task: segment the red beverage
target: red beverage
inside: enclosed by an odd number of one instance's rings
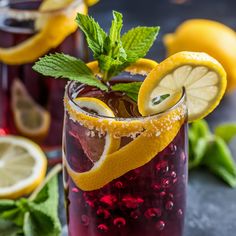
[[[64,161],[65,167],[64,178],[69,236],[99,236],[103,235],[116,236],[116,235],[127,236],[133,235],[138,236],[181,236],[183,232],[186,198],[187,176],[187,124],[182,122],[179,130],[171,142],[160,152],[152,158],[152,160],[143,165],[133,169],[127,172],[98,189],[90,191],[83,191],[75,182],[68,172],[67,164],[77,173],[88,172],[96,163],[102,154],[106,142],[103,134],[99,134],[95,127],[84,127],[87,125],[81,125],[81,121],[75,119],[67,105],[66,108],[64,128]],[[130,122],[130,118],[135,119],[140,116],[135,102],[122,93],[113,91],[106,93],[87,86],[80,86],[74,83],[70,83],[67,88],[65,97],[69,97],[69,103],[77,97],[94,97],[106,103],[114,113],[116,117],[121,117]],[[126,146],[131,144],[136,138],[136,136],[122,136],[119,151]],[[151,117],[154,122],[166,114],[164,113],[159,115]],[[183,105],[184,99],[182,98],[173,110]],[[149,148],[143,146],[144,152],[152,152]],[[81,112],[80,108],[73,107],[77,113]],[[93,110],[86,109],[92,116]],[[135,158],[142,158],[141,154]]]
[[[4,50],[15,46],[19,46],[29,40],[43,32],[44,28],[37,29],[39,23],[44,24],[48,17],[59,17],[63,16],[65,10],[69,11],[65,14],[72,14],[78,7],[82,6],[86,8],[83,3],[79,0],[74,1],[73,11],[66,7],[58,11],[43,13],[38,10],[42,1],[16,1],[12,0],[6,5],[2,4],[0,8],[0,135],[11,134],[15,134],[25,136],[37,142],[47,150],[51,150],[60,149],[61,143],[61,136],[64,110],[62,102],[64,91],[66,81],[47,78],[41,76],[32,70],[33,63],[38,60],[37,55],[41,57],[45,54],[53,52],[63,52],[81,58],[85,58],[86,51],[82,35],[79,30],[73,32],[67,36],[65,32],[64,38],[61,43],[52,47],[44,48],[47,43],[47,39],[50,35],[46,33],[43,37],[43,43],[37,45],[35,50],[30,50],[28,55],[23,54],[24,58],[30,58],[32,53],[36,59],[29,61],[20,61],[15,54],[7,59],[2,55]],[[35,51],[41,47],[46,51],[43,53],[34,55]],[[40,17],[44,19],[43,23],[39,19]],[[57,40],[53,37],[50,41]]]

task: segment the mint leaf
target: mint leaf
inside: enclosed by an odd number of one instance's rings
[[[0,236],[23,236],[22,231],[22,229],[11,222],[10,221],[2,220],[0,218]]]
[[[60,235],[61,230],[61,226],[58,217],[58,198],[59,200],[58,191],[58,187],[57,178],[55,175],[44,187],[38,194],[33,201],[29,203],[30,211],[25,215],[24,222],[24,230],[25,236],[42,236],[40,235],[49,236],[56,236]]]
[[[135,101],[137,101],[138,97],[138,93],[141,85],[143,83],[141,82],[133,82],[129,83],[118,83],[112,86],[111,87],[112,90],[117,91],[125,92],[127,95],[128,96]]]
[[[215,129],[215,134],[225,140],[225,142],[229,143],[236,135],[236,123],[225,123],[227,124],[222,124],[217,126]]]
[[[192,123],[190,127],[189,128],[189,169],[195,168],[196,167],[200,165],[204,156],[205,155],[209,140],[211,137],[211,133],[209,129],[209,127],[206,121],[204,120],[199,120],[197,121]]]
[[[123,61],[125,60],[127,56],[122,44],[120,37],[121,31],[123,24],[123,17],[121,13],[114,11],[113,12],[113,18],[112,24],[110,29],[109,40],[109,44],[108,42],[109,48],[107,51],[108,51],[108,55],[111,54],[111,58],[112,58],[119,61]]]
[[[100,26],[92,17],[78,13],[76,18],[76,22],[77,22],[80,28],[84,33],[86,37],[86,38],[89,48],[93,51],[95,60],[99,55],[100,55],[104,53],[104,43],[107,36],[107,35]]]
[[[130,30],[122,36],[121,41],[127,55],[127,61],[131,63],[134,62],[140,58],[144,57],[147,53],[153,44],[158,34],[160,28],[158,27],[137,27]]]
[[[107,86],[105,85],[98,79],[93,75],[91,71],[83,61],[79,59],[60,53],[56,53],[54,54],[48,55],[42,58],[37,62],[35,64],[33,67],[34,70],[46,76],[54,77],[55,78],[63,78],[77,81],[91,86],[95,86],[101,89],[102,90],[107,90]]]
[[[11,200],[0,200],[0,236],[4,236],[9,235],[16,236],[23,235],[23,231],[25,236],[60,236],[61,226],[58,216],[58,187],[57,176],[55,176],[61,169],[61,165],[57,165],[51,170],[43,182],[33,193],[28,199],[24,198],[15,201]],[[5,234],[1,235],[1,232],[8,232]],[[11,228],[14,229],[11,232]]]
[[[222,138],[218,137],[215,137],[214,140],[209,143],[208,142],[208,147],[205,155],[203,159],[203,164],[209,168],[210,170],[221,178],[232,187],[236,187],[236,170],[235,163],[233,159],[232,155],[227,145]]]

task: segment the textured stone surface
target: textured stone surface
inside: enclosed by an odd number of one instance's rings
[[[165,51],[161,39],[164,34],[168,32],[173,32],[177,25],[186,19],[191,18],[207,18],[220,21],[235,29],[236,29],[236,16],[235,12],[236,6],[236,1],[232,0],[193,0],[189,1],[171,0],[120,0],[116,1],[108,0],[101,0],[101,2],[90,10],[90,14],[94,16],[106,30],[110,26],[111,14],[112,9],[120,11],[124,14],[125,28],[126,30],[134,26],[141,25],[161,25],[161,30],[158,39],[148,56],[156,60],[162,60],[165,56]],[[191,171],[189,176],[187,216],[184,236],[236,236],[236,189],[231,189],[220,180],[203,170]],[[229,121],[236,121],[236,92],[230,96],[226,97],[214,113],[207,118],[212,128],[219,123]],[[231,145],[231,149],[236,159],[236,139]],[[173,4],[173,2],[185,2],[183,5]],[[63,217],[63,223],[65,218]]]

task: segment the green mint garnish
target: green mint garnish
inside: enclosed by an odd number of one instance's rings
[[[125,92],[127,96],[128,96],[135,101],[137,101],[138,97],[138,93],[141,86],[142,82],[132,82],[130,83],[118,83],[112,86],[111,89],[114,91],[118,91]]]
[[[58,78],[64,78],[81,82],[88,85],[95,86],[102,90],[108,90],[107,82],[114,76],[117,75],[130,65],[135,62],[140,58],[145,56],[153,44],[159,32],[159,27],[136,27],[121,35],[121,32],[123,24],[123,18],[122,14],[116,11],[113,11],[113,18],[109,32],[107,34],[92,17],[78,13],[76,19],[80,29],[84,32],[89,48],[92,50],[94,59],[98,61],[101,77],[99,79],[95,76],[92,73],[85,63],[81,60],[67,55],[57,53],[46,56],[40,59],[33,67],[34,70],[46,76]]]
[[[107,90],[107,86],[104,84],[97,78],[93,75],[91,71],[82,60],[72,57],[68,55],[57,53],[49,55],[48,55],[40,59],[33,67],[33,69],[42,74],[46,76],[48,76],[56,78],[65,78],[83,83],[84,83],[91,86],[95,86],[102,90]]]
[[[61,231],[61,225],[58,216],[58,202],[59,198],[58,191],[58,185],[57,178],[56,174],[62,169],[60,165],[53,168],[46,178],[42,185],[38,188],[35,191],[29,198],[22,198],[16,201],[12,200],[0,200],[0,236],[6,236],[4,235],[15,236],[21,235],[28,236],[59,236]]]
[[[204,166],[210,170],[213,173],[218,176],[227,183],[230,187],[236,187],[236,166],[233,158],[229,148],[226,142],[232,139],[236,134],[236,132],[231,132],[229,136],[227,135],[229,131],[229,126],[236,127],[236,124],[226,124],[216,127],[216,131],[213,135],[210,130],[205,120],[200,120],[193,123],[189,129],[189,169],[191,169],[200,166]]]

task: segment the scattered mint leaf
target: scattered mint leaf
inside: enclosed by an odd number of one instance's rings
[[[215,130],[215,134],[225,140],[225,142],[229,143],[236,135],[236,123],[225,123],[227,124],[222,124],[217,126]]]
[[[24,220],[24,230],[25,236],[42,236],[40,235],[49,236],[55,236],[60,235],[61,230],[61,226],[58,217],[58,187],[57,178],[55,175],[44,187],[38,194],[35,199],[29,203],[30,211],[25,215]],[[42,200],[46,197],[46,200]]]
[[[130,30],[122,36],[121,41],[127,55],[127,62],[132,63],[141,58],[145,56],[153,44],[158,34],[160,27],[137,27]]]
[[[93,52],[94,54],[94,58],[97,59],[97,57],[104,53],[104,48],[105,40],[107,37],[107,35],[97,22],[91,17],[87,15],[85,15],[78,13],[76,18],[76,22],[77,22],[80,28],[84,33],[86,37],[87,42],[89,47]]]
[[[232,187],[236,187],[236,166],[233,158],[229,148],[226,142],[219,136],[212,134],[206,121],[204,120],[198,120],[200,121],[193,122],[189,129],[189,169],[191,169],[199,166],[203,166],[207,167],[210,171],[225,181],[228,185]]]
[[[128,96],[135,101],[137,101],[138,97],[138,93],[141,85],[143,83],[141,82],[133,82],[129,83],[118,83],[112,86],[111,89],[115,91],[118,91],[125,92],[127,95]]]
[[[60,53],[56,53],[54,54],[48,55],[42,58],[37,62],[35,64],[33,67],[34,70],[46,76],[48,76],[56,78],[63,78],[77,81],[81,83],[87,84],[91,86],[95,86],[101,89],[102,90],[107,90],[107,86],[105,85],[98,79],[93,75],[91,71],[83,61],[79,59]]]
[[[60,222],[58,216],[58,189],[57,176],[55,176],[61,169],[61,164],[53,168],[44,181],[35,191],[29,198],[22,198],[16,201],[10,200],[0,200],[0,236],[2,231],[5,232],[9,232],[9,234],[2,235],[4,236],[8,235],[17,236],[21,235],[28,236],[60,236],[61,227]],[[15,229],[14,231],[9,231],[12,230],[8,227]]]
[[[15,224],[9,221],[3,220],[0,219],[0,236],[23,236],[23,233],[21,227],[16,226]]]
[[[203,165],[207,166],[210,170],[221,178],[232,187],[236,187],[236,170],[235,163],[234,163],[232,155],[227,145],[222,138],[218,137],[215,137],[209,144],[208,142],[208,147],[205,155],[203,159]]]

